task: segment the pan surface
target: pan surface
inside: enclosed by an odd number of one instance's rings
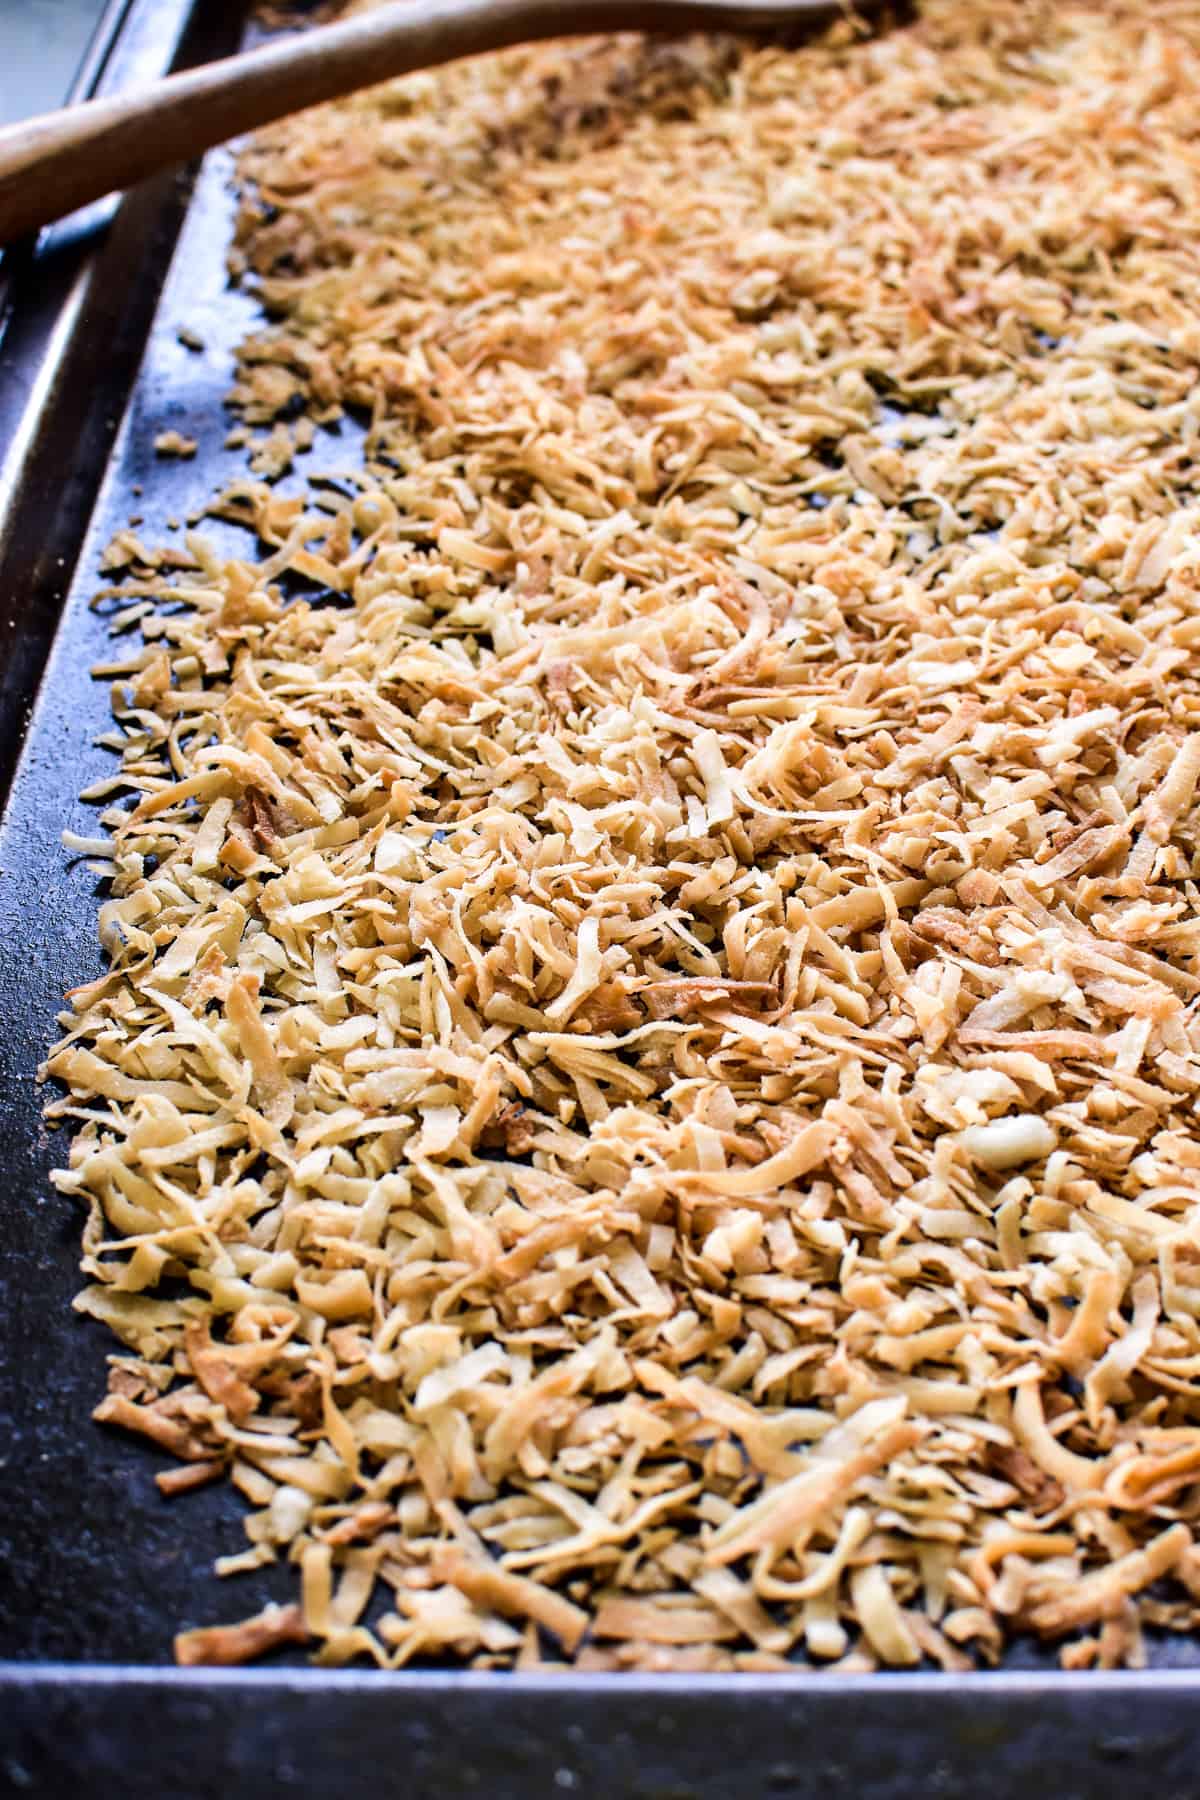
[[[1117,1795],[1152,1775],[1159,1800],[1193,1794],[1200,1741],[1200,1643],[1159,1639],[1146,1674],[1065,1676],[1046,1653],[1020,1646],[995,1675],[644,1677],[333,1673],[297,1666],[218,1674],[169,1670],[172,1631],[242,1615],[293,1593],[286,1566],[218,1582],[211,1560],[244,1547],[241,1502],[223,1485],[165,1503],[152,1482],[161,1460],[150,1447],[91,1423],[112,1339],[73,1312],[80,1216],[47,1179],[65,1147],[44,1126],[34,1072],[52,1038],[63,989],[99,972],[96,878],[62,851],[61,831],[94,832],[94,815],[75,796],[113,766],[93,740],[107,725],[107,691],[87,671],[110,652],[109,620],[92,606],[101,551],[146,494],[143,539],[165,543],[241,463],[222,443],[233,348],[255,318],[253,302],[225,282],[232,160],[223,151],[208,158],[198,178],[163,177],[126,198],[105,234],[72,221],[51,234],[36,260],[19,252],[6,259],[0,364],[0,792],[8,791],[0,834],[0,1186],[4,1249],[0,1280],[4,1378],[0,1406],[0,1792],[64,1793],[78,1779],[95,1794],[316,1792],[327,1786],[341,1794],[627,1794],[678,1800],[697,1794],[1018,1794],[1036,1777],[1058,1795]],[[233,48],[241,30],[233,9],[182,0],[121,0],[87,78],[100,91]],[[153,438],[170,429],[200,438],[194,461],[156,461]],[[321,443],[323,468],[355,465],[356,429],[350,424]]]

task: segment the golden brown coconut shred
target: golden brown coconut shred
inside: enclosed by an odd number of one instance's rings
[[[252,1506],[239,1568],[290,1557],[320,1658],[657,1669],[988,1662],[1021,1632],[1061,1641],[1069,1666],[1138,1662],[1145,1629],[1200,1623],[1200,1016],[1200,508],[1195,457],[1200,423],[1200,20],[1193,5],[935,0],[919,20],[871,40],[848,27],[803,50],[612,40],[538,47],[408,79],[275,127],[248,150],[235,260],[257,279],[272,322],[242,351],[237,399],[249,428],[369,407],[368,473],[288,500],[248,476],[219,505],[258,530],[264,561],[223,560],[196,538],[191,572],[135,565],[145,649],[110,667],[130,808],[110,810],[112,894],[100,916],[112,972],[76,994],[50,1063],[77,1131],[63,1187],[89,1204],[82,1308],[124,1340],[101,1414],[182,1458],[181,1490],[224,1470]],[[231,1659],[296,1635],[292,1611],[180,1639],[181,1659]]]

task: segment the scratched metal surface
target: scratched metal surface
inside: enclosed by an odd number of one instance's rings
[[[8,790],[0,838],[0,1659],[0,1792],[66,1793],[69,1781],[87,1779],[90,1792],[218,1794],[317,1792],[336,1781],[340,1794],[636,1795],[662,1800],[729,1794],[1016,1795],[1040,1778],[1056,1796],[1117,1796],[1153,1777],[1157,1800],[1198,1792],[1200,1644],[1172,1639],[1152,1645],[1154,1670],[1142,1676],[1065,1677],[1035,1646],[1017,1646],[1001,1673],[972,1676],[665,1678],[338,1674],[294,1668],[216,1675],[168,1670],[173,1630],[237,1616],[293,1594],[293,1572],[279,1567],[219,1583],[212,1558],[244,1547],[241,1500],[223,1485],[165,1503],[152,1482],[163,1459],[149,1446],[91,1423],[112,1339],[72,1313],[80,1216],[47,1179],[65,1144],[44,1126],[34,1072],[52,1037],[63,990],[98,972],[95,879],[61,849],[62,828],[95,829],[76,793],[114,765],[93,740],[107,725],[107,692],[87,671],[112,650],[106,616],[91,607],[102,546],[138,512],[145,542],[167,542],[244,461],[223,447],[233,347],[257,317],[252,300],[225,282],[231,159],[215,152],[197,178],[164,177],[125,201],[107,233],[65,227],[36,260],[18,254],[0,274],[0,784]],[[122,0],[123,33],[97,80],[119,86],[173,55],[200,60],[232,46],[239,31],[233,0]],[[327,473],[356,463],[360,433],[351,423],[320,440],[307,465]],[[170,428],[199,439],[194,462],[155,459],[152,439]],[[181,326],[205,342],[201,352],[179,342]]]

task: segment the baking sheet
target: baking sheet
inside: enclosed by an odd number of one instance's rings
[[[116,766],[92,741],[106,727],[107,693],[87,672],[113,649],[104,612],[90,610],[102,548],[130,519],[139,486],[147,491],[147,541],[171,541],[167,522],[203,504],[232,453],[219,452],[224,427],[221,400],[231,374],[226,346],[246,331],[254,312],[246,297],[225,291],[224,256],[230,217],[228,152],[209,158],[194,194],[128,409],[118,382],[132,378],[137,357],[116,353],[123,312],[152,309],[184,195],[173,182],[133,220],[120,216],[59,330],[72,340],[43,405],[14,531],[32,545],[12,544],[0,584],[13,603],[8,629],[21,651],[5,658],[5,678],[13,689],[40,649],[36,639],[55,611],[55,574],[68,571],[71,548],[60,540],[82,508],[72,490],[108,464],[54,640],[0,832],[0,1013],[4,1021],[0,1090],[0,1164],[5,1170],[6,1307],[5,1478],[22,1503],[7,1507],[0,1528],[0,1559],[9,1569],[1,1642],[10,1657],[167,1661],[174,1622],[215,1619],[243,1601],[209,1571],[213,1556],[245,1545],[232,1492],[202,1492],[184,1517],[161,1500],[152,1480],[159,1459],[135,1441],[90,1423],[113,1344],[104,1330],[74,1315],[79,1209],[54,1194],[47,1171],[65,1155],[65,1133],[45,1130],[32,1075],[51,1038],[63,990],[99,971],[96,879],[61,849],[63,826],[95,833],[95,811],[74,798],[80,788]],[[194,463],[164,463],[152,453],[156,432],[195,427],[206,450]],[[246,1590],[247,1611],[290,1583],[286,1569]],[[199,355],[176,341],[184,318],[212,347]],[[3,696],[10,733],[24,724],[18,694]],[[65,515],[45,547],[38,528]],[[136,261],[128,238],[136,232],[145,250]]]
[[[1172,1639],[1155,1644],[1152,1674],[1063,1676],[1050,1654],[1019,1646],[1002,1674],[872,1676],[606,1677],[350,1673],[281,1668],[217,1674],[169,1670],[172,1631],[241,1616],[294,1593],[294,1572],[280,1567],[218,1582],[212,1558],[244,1548],[241,1500],[224,1484],[166,1503],[152,1481],[163,1459],[146,1443],[92,1424],[110,1334],[72,1313],[80,1216],[47,1180],[66,1143],[45,1129],[33,1073],[51,1040],[63,989],[98,972],[96,880],[61,850],[62,828],[94,833],[94,815],[75,795],[116,765],[92,740],[108,725],[106,689],[87,670],[112,652],[106,617],[90,608],[102,547],[139,512],[144,542],[170,542],[244,457],[223,447],[233,347],[255,320],[253,301],[225,283],[232,158],[214,152],[197,179],[165,177],[126,199],[105,236],[77,222],[54,233],[38,259],[8,259],[11,311],[0,347],[0,785],[13,774],[0,832],[0,1200],[5,1252],[0,1283],[4,1378],[0,1414],[0,1674],[0,1791],[55,1792],[88,1773],[91,1791],[249,1794],[269,1771],[274,1792],[315,1792],[326,1779],[342,1794],[632,1794],[679,1800],[695,1794],[898,1794],[1017,1793],[1035,1769],[1057,1795],[1115,1795],[1154,1769],[1156,1800],[1195,1793],[1200,1644]],[[111,88],[232,47],[240,27],[236,8],[203,0],[135,0],[94,82]],[[358,430],[324,433],[299,472],[354,465]],[[151,446],[165,429],[199,438],[196,460],[162,462]],[[201,352],[179,342],[181,327],[205,342]]]

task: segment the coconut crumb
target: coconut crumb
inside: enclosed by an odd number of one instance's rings
[[[154,452],[158,457],[188,459],[195,456],[199,444],[195,438],[184,435],[175,430],[157,433],[153,441]]]

